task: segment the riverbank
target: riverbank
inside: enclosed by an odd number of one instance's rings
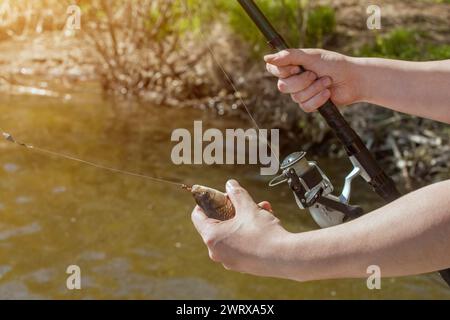
[[[180,39],[169,34],[162,46],[154,46],[159,35],[147,36],[142,30],[130,35],[121,32],[119,26],[108,28],[108,9],[103,20],[97,20],[80,32],[49,31],[17,37],[0,42],[0,92],[4,94],[45,96],[71,98],[70,91],[77,89],[79,83],[90,81],[100,82],[103,92],[120,100],[137,100],[158,107],[186,107],[203,109],[221,116],[236,117],[249,121],[243,102],[248,106],[253,117],[261,127],[279,128],[281,132],[281,149],[284,154],[300,148],[328,157],[344,156],[342,149],[321,118],[315,114],[304,114],[286,97],[277,92],[274,80],[265,73],[261,57],[252,57],[250,48],[239,38],[239,34],[222,24],[209,25],[207,21],[191,34]],[[420,59],[419,44],[436,51],[441,43],[450,43],[448,28],[449,15],[448,4],[431,1],[381,1],[382,13],[382,30],[378,32],[369,31],[365,27],[367,1],[342,0],[331,2],[336,18],[336,28],[330,37],[323,41],[324,47],[349,54],[368,54],[396,57],[397,52],[410,57]],[[342,109],[349,122],[362,136],[389,172],[409,190],[430,182],[448,178],[450,155],[449,126],[396,113],[366,103]],[[136,110],[129,110],[120,107],[116,109],[117,121],[136,116]],[[216,62],[222,66],[238,91],[234,91]],[[206,41],[212,46],[216,58],[211,57]],[[175,21],[176,16],[167,15],[166,21]],[[174,55],[171,48],[178,48]],[[145,110],[137,110],[141,115]],[[96,27],[101,31],[95,34]]]

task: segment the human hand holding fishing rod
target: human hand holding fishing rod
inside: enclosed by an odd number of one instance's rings
[[[385,206],[355,220],[325,229],[296,234],[286,231],[280,224],[278,219],[269,212],[273,210],[267,202],[257,205],[246,191],[234,180],[227,182],[227,193],[236,210],[234,218],[226,221],[215,220],[207,217],[198,205],[192,213],[192,220],[207,246],[212,260],[222,263],[225,268],[254,275],[284,278],[302,281],[336,278],[367,277],[367,267],[374,264],[379,266],[383,277],[412,275],[426,273],[448,268],[450,264],[450,181],[437,183],[411,193]],[[293,49],[266,56],[267,68],[273,75],[279,78],[278,86],[281,92],[289,94],[306,111],[310,112],[320,108],[329,98],[337,105],[365,101],[385,106],[395,110],[444,122],[450,123],[450,112],[448,104],[450,97],[450,60],[431,62],[411,62],[382,59],[350,58],[336,53],[318,49],[306,50]],[[299,64],[309,71],[299,74]]]
[[[414,62],[374,58],[359,58],[349,57],[338,53],[320,49],[288,49],[265,57],[267,69],[272,75],[279,78],[278,87],[282,93],[290,94],[292,98],[306,112],[315,111],[330,99],[337,105],[347,105],[357,102],[367,102],[387,107],[393,110],[443,122],[450,123],[449,97],[448,92],[450,85],[450,60],[425,62]],[[299,74],[299,65],[308,71]]]

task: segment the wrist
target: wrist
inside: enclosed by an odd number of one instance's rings
[[[281,277],[301,282],[345,277],[356,274],[349,262],[361,257],[357,254],[353,253],[348,250],[347,246],[341,244],[346,242],[339,239],[344,233],[336,232],[336,229],[329,228],[295,234],[289,233],[283,240],[282,247],[278,248],[278,253],[281,258],[282,263],[279,267],[281,273],[283,273]]]
[[[269,272],[268,276],[277,277],[275,278],[293,279],[291,276],[291,268],[290,266],[295,259],[294,252],[291,248],[293,244],[293,234],[289,232],[283,228],[280,228],[275,236],[271,236],[269,242],[264,245],[265,247],[266,254],[264,254],[265,259],[265,263]]]
[[[347,57],[348,69],[350,72],[350,78],[353,85],[353,91],[355,98],[355,102],[370,102],[371,98],[371,88],[373,84],[374,79],[370,74],[370,59],[366,58],[352,57]]]
[[[315,272],[316,259],[314,249],[311,245],[310,236],[311,232],[301,233],[291,233],[286,231],[282,238],[278,240],[274,251],[276,255],[274,261],[276,261],[275,270],[277,270],[277,277],[303,282],[304,281],[319,279]]]

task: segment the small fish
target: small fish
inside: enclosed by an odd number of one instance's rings
[[[211,218],[223,221],[231,219],[235,216],[235,209],[232,203],[226,194],[217,190],[207,187],[199,185],[195,185],[191,186],[183,185],[183,189],[191,192],[196,202],[203,210],[208,217]]]

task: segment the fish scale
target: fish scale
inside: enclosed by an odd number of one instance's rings
[[[191,186],[183,185],[183,189],[189,191],[193,196],[196,202],[202,209],[206,215],[210,218],[223,221],[231,219],[235,216],[235,209],[231,201],[228,196],[224,193],[215,189],[199,185],[195,185]]]

